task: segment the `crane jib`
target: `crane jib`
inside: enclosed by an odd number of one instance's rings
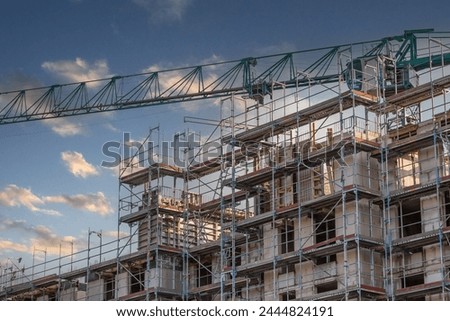
[[[402,35],[371,41],[257,57],[250,57],[238,60],[212,63],[197,66],[166,70],[73,83],[7,91],[0,88],[0,125],[44,119],[153,106],[197,100],[224,97],[234,94],[243,95],[262,105],[267,97],[271,99],[276,91],[291,88],[346,82],[349,88],[369,93],[379,90],[387,91],[407,89],[418,85],[418,71],[450,65],[450,32],[435,32],[431,29],[423,30],[408,30]]]

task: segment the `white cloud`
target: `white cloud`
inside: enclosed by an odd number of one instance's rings
[[[74,60],[69,60],[49,61],[45,62],[41,65],[43,69],[67,81],[72,82],[83,82],[85,81],[102,79],[111,77],[108,65],[106,60],[98,60],[91,64],[85,60],[81,58],[77,58]],[[88,86],[95,86],[97,83],[87,83]]]
[[[11,240],[6,240],[0,239],[0,251],[13,251],[25,253],[29,252],[30,248],[26,245],[10,241]]]
[[[65,163],[68,169],[74,176],[79,177],[86,178],[92,176],[99,175],[99,172],[96,167],[86,161],[84,157],[81,153],[72,151],[65,151],[61,153],[61,158]]]
[[[84,134],[84,132],[82,124],[70,122],[67,118],[55,118],[51,119],[46,119],[42,120],[44,124],[50,127],[52,131],[62,137],[66,137],[79,135]]]
[[[175,71],[164,72],[159,74],[158,77],[159,84],[160,88],[160,91],[163,92],[167,90],[173,86],[182,79],[184,75],[181,71],[177,70],[173,70]],[[171,67],[164,67],[160,65],[156,64],[154,64],[143,70],[144,73],[156,72],[157,71],[164,70],[169,68]]]
[[[30,189],[21,188],[13,184],[7,186],[4,190],[0,191],[0,204],[10,207],[17,206],[24,206],[33,211],[37,209],[36,205],[42,205],[43,201],[39,197],[32,193]]]
[[[61,236],[56,234],[52,230],[45,226],[41,225],[36,225],[38,226],[32,227],[32,232],[35,236],[30,239],[31,243],[30,248],[35,249],[45,249],[47,252],[47,254],[59,255],[61,251],[61,255],[66,255],[71,254],[72,249],[70,245],[65,244],[65,242],[74,242],[74,238],[70,236]],[[41,252],[36,251],[36,255]]]
[[[43,200],[32,192],[31,189],[19,187],[13,184],[7,185],[7,187],[0,191],[0,205],[8,207],[19,207],[23,206],[33,212],[39,212],[47,215],[58,216],[63,215],[57,211],[49,209],[45,209],[37,206],[41,206],[45,204]]]
[[[116,239],[118,235],[117,232],[118,234],[117,230],[112,230],[108,231],[102,231],[102,236],[107,237],[113,238]],[[121,231],[119,231],[119,238],[129,237],[129,233]]]
[[[64,195],[54,196],[47,196],[43,198],[45,202],[54,203],[60,203],[65,204],[73,208],[82,210],[90,212],[97,214],[101,216],[107,216],[113,212],[113,210],[108,200],[102,192],[96,192],[98,193],[90,194]]]
[[[5,218],[0,216],[1,221],[0,226],[0,231],[2,231],[12,229],[26,229],[26,221],[24,220],[12,220],[8,218]]]
[[[119,165],[115,165],[117,166],[111,166],[113,167],[107,166],[103,166],[102,168],[108,171],[107,172],[108,173],[113,176],[115,178],[119,178],[121,175],[121,169]]]
[[[62,255],[67,255],[71,253],[72,249],[71,245],[77,239],[72,236],[61,236],[56,234],[48,227],[41,225],[34,226],[30,225],[24,220],[12,220],[8,218],[4,218],[0,217],[2,219],[2,223],[0,223],[0,231],[10,230],[14,229],[20,232],[20,234],[29,236],[30,244],[24,244],[17,242],[13,242],[9,240],[4,240],[0,239],[0,250],[9,251],[14,251],[26,253],[32,253],[34,249],[45,249],[48,254],[53,254],[57,255],[61,252]],[[43,254],[36,250],[37,258],[39,253]],[[74,243],[74,251],[76,246]]]
[[[67,205],[73,208],[94,213],[103,216],[107,216],[114,211],[105,195],[101,192],[87,194],[65,195],[47,196],[39,197],[32,192],[31,189],[23,188],[12,184],[0,191],[0,205],[8,207],[19,207],[23,206],[33,212],[40,212],[47,215],[58,216],[63,216],[60,212],[50,209],[46,209],[39,207],[49,203],[58,203]],[[20,222],[16,222],[18,225]]]
[[[150,22],[157,24],[164,23],[168,23],[182,20],[188,8],[192,2],[191,0],[132,0],[133,3],[147,11],[149,18]]]

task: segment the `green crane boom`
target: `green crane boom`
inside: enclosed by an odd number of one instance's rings
[[[266,95],[272,95],[274,90],[346,81],[350,89],[369,90],[366,84],[387,88],[394,86],[406,87],[414,85],[412,81],[413,73],[426,68],[446,65],[450,63],[450,32],[435,32],[431,29],[406,31],[402,36],[388,37],[378,40],[257,57],[250,57],[237,60],[123,76],[115,76],[111,78],[6,91],[0,88],[0,125],[44,119],[145,107],[203,99],[215,98],[237,94],[246,95],[262,103]]]

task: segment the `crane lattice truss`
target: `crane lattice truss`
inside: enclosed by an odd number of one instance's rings
[[[132,157],[124,159],[120,166],[118,201],[118,232],[127,225],[128,235],[107,243],[92,247],[88,233],[87,249],[70,254],[57,257],[22,270],[12,260],[0,277],[0,300],[262,300],[450,300],[450,114],[448,100],[450,81],[450,33],[436,33],[429,30],[416,30],[382,40],[142,74],[88,82],[1,93],[0,103],[7,102],[1,110],[2,124],[232,95],[221,101],[219,122],[209,121],[217,127],[206,140],[192,132],[177,133],[174,146],[167,154],[184,151],[183,163],[164,155],[159,126],[150,129],[147,139]],[[235,101],[243,101],[236,92],[258,101],[243,112],[235,113]],[[288,92],[264,101],[264,96],[291,86]],[[155,155],[157,160],[144,164],[142,155]],[[210,153],[212,146],[218,146],[218,154]],[[351,89],[342,93],[345,84]],[[310,101],[318,93],[318,101]]]
[[[265,95],[271,95],[273,90],[298,86],[336,82],[354,77],[354,58],[383,56],[393,60],[396,69],[409,66],[417,70],[450,62],[449,33],[436,32],[431,29],[405,31],[404,35],[384,38],[379,40],[258,57],[250,57],[238,60],[206,64],[197,66],[157,71],[124,76],[113,76],[112,78],[2,92],[0,87],[0,125],[37,120],[143,107],[194,100],[227,96],[233,93],[247,95],[260,102]],[[435,50],[430,53],[430,42]]]

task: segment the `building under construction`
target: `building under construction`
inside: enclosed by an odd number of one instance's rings
[[[438,33],[431,30],[417,30],[381,40],[259,58],[246,58],[198,92],[181,88],[200,76],[190,72],[169,93],[173,99],[220,94],[220,120],[189,119],[213,125],[210,135],[204,138],[189,130],[175,135],[172,144],[162,141],[157,127],[150,129],[147,140],[132,158],[121,160],[118,205],[118,232],[128,231],[114,242],[84,249],[25,269],[2,270],[0,296],[4,300],[450,300],[450,106],[447,101],[450,91],[450,33]],[[139,88],[134,87],[128,96],[138,101]],[[146,82],[148,105],[153,101],[149,93],[151,74]],[[89,237],[101,238],[101,233],[89,230]],[[273,61],[265,68],[260,66],[267,60]],[[237,87],[235,79],[244,79]]]

